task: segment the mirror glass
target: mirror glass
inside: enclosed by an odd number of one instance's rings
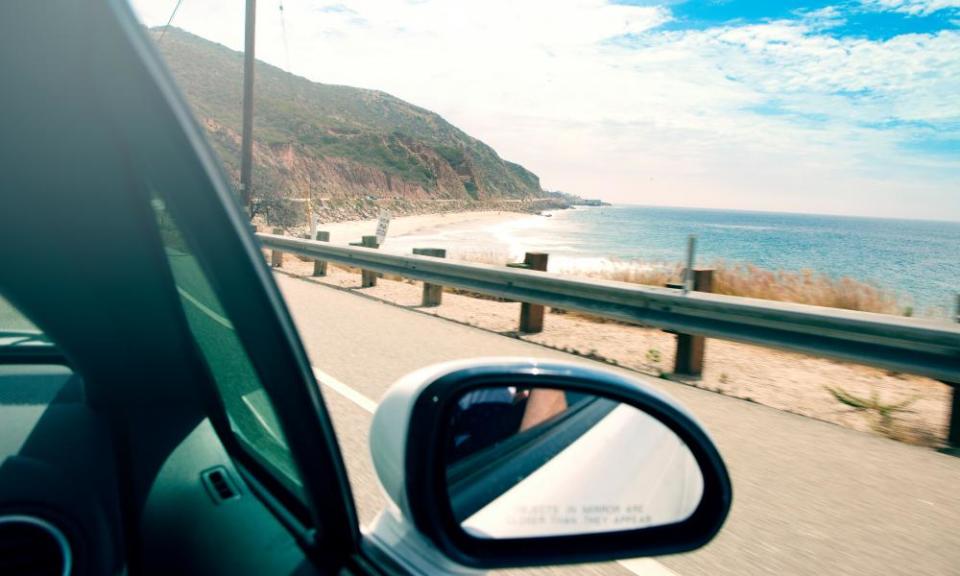
[[[685,443],[662,422],[632,406],[586,393],[551,388],[504,386],[469,390],[457,400],[447,424],[445,456],[447,491],[456,521],[472,537],[491,539],[536,537],[624,531],[680,522],[691,516],[703,496],[703,477],[697,462]]]

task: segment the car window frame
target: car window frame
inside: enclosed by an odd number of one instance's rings
[[[155,213],[157,226],[161,229],[161,243],[168,256],[167,263],[173,279],[174,289],[181,295],[178,299],[188,334],[193,341],[199,357],[203,359],[206,371],[213,383],[215,392],[207,400],[219,419],[223,414],[229,433],[220,434],[236,444],[234,448],[246,458],[248,467],[256,468],[267,484],[275,486],[273,492],[277,493],[290,509],[294,510],[301,523],[306,524],[309,519],[304,506],[303,482],[298,470],[294,470],[296,478],[292,477],[267,456],[263,448],[244,436],[244,431],[239,429],[235,421],[236,415],[227,407],[224,375],[211,365],[213,352],[204,345],[203,335],[189,318],[189,301],[198,297],[191,295],[178,274],[170,253],[171,247],[183,252],[181,256],[192,260],[200,275],[194,281],[202,283],[201,293],[209,292],[215,301],[199,305],[205,314],[221,312],[229,317],[221,319],[226,321],[246,361],[247,367],[256,379],[256,388],[264,390],[261,374],[256,373],[250,361],[250,355],[213,288],[208,277],[208,273],[197,260],[192,248],[183,236],[180,226],[169,212],[155,189],[148,185],[154,198],[150,201]],[[286,438],[278,438],[288,457],[292,458]],[[269,408],[276,418],[276,412],[271,401]],[[275,485],[273,479],[278,481]]]
[[[138,66],[113,72],[124,75],[132,90],[139,92],[136,99],[125,93],[110,118],[128,156],[132,172],[146,176],[139,187],[144,203],[154,190],[167,206],[233,325],[277,415],[303,483],[307,502],[299,504],[265,464],[242,447],[229,427],[220,395],[211,379],[203,392],[213,409],[211,419],[228,452],[268,491],[270,496],[299,521],[310,534],[299,538],[319,553],[310,555],[328,566],[343,566],[349,556],[359,551],[360,535],[355,505],[338,442],[311,367],[292,320],[263,257],[261,249],[209,143],[148,36],[125,2],[111,2],[112,11]],[[131,102],[139,109],[132,115]]]

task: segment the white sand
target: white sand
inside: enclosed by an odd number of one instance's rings
[[[406,236],[428,236],[442,230],[457,227],[484,227],[520,219],[537,218],[537,216],[522,213],[502,211],[479,211],[473,212],[433,214],[396,217],[392,218],[389,225],[387,237],[387,244],[394,239]],[[377,220],[364,220],[360,221],[349,221],[319,225],[318,229],[330,232],[332,243],[358,242],[363,235],[372,235],[376,233]]]

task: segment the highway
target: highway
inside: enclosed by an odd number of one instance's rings
[[[913,446],[663,380],[646,379],[652,385],[674,396],[694,413],[712,434],[730,469],[734,484],[734,505],[724,530],[710,545],[697,552],[644,561],[518,571],[514,574],[698,575],[868,575],[877,574],[944,575],[960,573],[960,458]],[[383,498],[370,462],[367,433],[377,401],[394,380],[413,370],[432,363],[461,358],[497,355],[549,357],[594,364],[587,360],[369,298],[360,290],[342,290],[280,272],[274,274],[302,337],[331,412],[348,469],[362,523],[369,522],[383,505]]]

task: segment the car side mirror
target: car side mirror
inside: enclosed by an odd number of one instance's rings
[[[374,416],[371,437],[374,464],[399,516],[455,563],[479,569],[584,562],[669,554],[696,549],[710,541],[725,521],[732,499],[731,483],[722,459],[704,429],[676,401],[638,380],[577,364],[516,359],[494,359],[441,365],[411,374],[390,388]]]

